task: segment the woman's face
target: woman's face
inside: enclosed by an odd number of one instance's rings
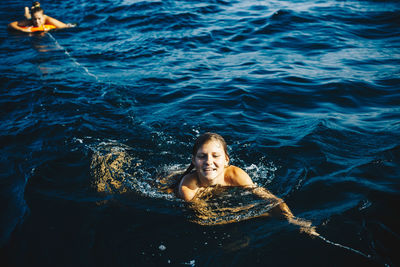
[[[214,185],[219,183],[223,181],[224,177],[224,169],[227,164],[229,160],[225,152],[222,144],[218,141],[214,140],[210,140],[202,145],[192,159],[193,164],[194,164],[199,177],[201,182],[210,185]]]
[[[45,18],[43,12],[44,11],[41,11],[33,13],[32,18],[32,22],[35,27],[38,27],[44,24],[45,22]]]

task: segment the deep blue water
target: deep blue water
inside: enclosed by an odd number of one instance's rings
[[[397,1],[222,1],[138,1],[134,0],[114,1],[40,1],[47,14],[65,22],[78,23],[76,28],[31,35],[7,31],[6,24],[22,18],[24,7],[29,1],[2,1],[0,37],[1,54],[0,129],[0,189],[1,194],[0,233],[2,266],[114,266],[173,265],[212,266],[399,266],[400,220],[398,215],[400,164],[400,5]],[[220,226],[203,226],[189,221],[183,201],[158,189],[156,181],[174,171],[183,169],[189,164],[191,147],[197,136],[206,131],[214,131],[224,136],[230,148],[231,163],[245,169],[257,183],[283,198],[297,216],[311,220],[325,238],[363,253],[369,257],[300,233],[297,228],[277,219],[258,218]],[[110,174],[123,185],[100,192],[94,186],[100,180],[96,159],[107,165]]]

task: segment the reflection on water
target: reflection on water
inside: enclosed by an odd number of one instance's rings
[[[215,225],[232,223],[250,219],[262,216],[269,216],[268,211],[281,203],[276,199],[264,199],[253,193],[253,188],[233,187],[215,186],[206,188],[197,194],[193,202],[191,202],[189,206],[193,212],[193,215],[190,220],[201,225]]]

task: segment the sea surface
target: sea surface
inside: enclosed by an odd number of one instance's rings
[[[134,0],[40,1],[46,14],[67,23],[76,23],[77,27],[40,34],[25,34],[7,30],[7,24],[23,18],[24,7],[31,2],[4,0],[0,9],[0,248],[1,266],[344,266],[400,266],[400,181],[400,5],[399,1],[369,0],[292,0],[251,1],[221,0],[192,1],[188,0],[138,1]],[[261,204],[248,192],[234,190],[222,193],[212,204],[215,208],[214,219],[199,222],[185,203],[164,187],[166,182],[190,165],[192,144],[198,136],[207,131],[217,132],[225,138],[229,147],[230,163],[245,169],[257,184],[268,189],[286,202],[296,216],[312,222],[321,237],[312,237],[282,219],[261,217],[251,206]],[[225,207],[241,208],[240,214],[219,214],[216,209],[225,211]]]

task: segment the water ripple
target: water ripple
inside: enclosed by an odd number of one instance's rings
[[[161,188],[161,178],[186,168],[191,158],[191,145],[201,132],[214,131],[224,135],[229,145],[231,163],[245,169],[257,183],[283,198],[294,212],[312,220],[328,240],[335,238],[346,246],[373,256],[373,263],[395,265],[396,258],[391,241],[396,240],[398,220],[392,214],[398,199],[400,121],[399,104],[400,64],[399,5],[396,1],[228,1],[214,0],[202,1],[79,1],[43,2],[46,13],[63,21],[79,24],[75,28],[30,35],[0,30],[1,61],[0,126],[1,190],[3,197],[1,242],[7,246],[6,258],[27,266],[20,256],[29,250],[29,264],[43,265],[43,250],[50,264],[58,265],[60,244],[53,237],[61,237],[64,254],[73,255],[65,264],[72,266],[90,263],[109,265],[126,261],[128,266],[134,260],[139,265],[194,262],[198,265],[239,265],[255,263],[261,253],[273,264],[290,265],[299,264],[320,266],[326,264],[326,255],[334,255],[333,265],[370,265],[371,261],[361,262],[359,256],[332,250],[327,243],[295,237],[294,232],[267,220],[252,220],[231,226],[198,228],[187,221],[183,202]],[[217,244],[229,234],[233,239],[246,232],[248,241],[228,247],[240,250],[233,258]],[[6,0],[7,9],[0,11],[3,25],[15,20],[24,8],[20,4]],[[89,257],[81,262],[73,261],[80,255],[104,255],[99,262]],[[99,166],[107,166],[111,180],[106,179]],[[298,247],[306,247],[304,258],[299,259]],[[83,224],[70,221],[77,216],[82,217]],[[273,247],[287,247],[284,255]],[[175,244],[190,244],[183,250]],[[115,151],[126,153],[119,159]]]

